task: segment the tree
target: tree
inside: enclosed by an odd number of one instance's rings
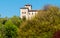
[[[0,16],[1,18],[1,13]]]
[[[4,25],[7,20],[6,18],[0,18],[0,23],[2,23]]]
[[[4,38],[4,25],[0,23],[0,38]]]
[[[5,38],[18,38],[18,30],[17,26],[14,25],[11,20],[8,20],[5,24]]]
[[[18,27],[21,25],[22,21],[20,18],[21,17],[14,16],[13,17],[9,19],[10,21],[11,19],[12,23]]]

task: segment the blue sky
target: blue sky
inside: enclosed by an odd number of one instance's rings
[[[31,4],[33,9],[42,9],[44,5],[47,5],[48,4],[60,7],[60,0],[0,0],[0,11],[1,17],[7,17],[5,16],[10,17],[11,17],[15,15],[18,16],[20,15],[20,13],[19,9],[25,5],[26,4]]]

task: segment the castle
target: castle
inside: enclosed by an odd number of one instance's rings
[[[33,18],[33,16],[35,16],[37,12],[37,10],[32,10],[32,5],[28,4],[24,6],[25,7],[20,8],[20,17],[21,19],[26,18],[24,19],[29,20]]]

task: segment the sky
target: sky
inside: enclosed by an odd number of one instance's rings
[[[20,16],[20,9],[22,6],[23,8],[25,4],[31,4],[32,6],[33,11],[34,10],[38,10],[43,8],[44,6],[49,4],[52,5],[60,7],[60,0],[0,0],[0,13],[1,17],[12,17],[16,15],[16,16]]]

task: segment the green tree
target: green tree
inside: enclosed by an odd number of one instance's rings
[[[5,22],[9,19],[4,18],[0,18],[0,23],[5,24]]]
[[[18,27],[21,25],[22,21],[20,18],[21,17],[14,16],[13,17],[9,19],[10,21],[11,19],[12,23]]]
[[[11,20],[8,20],[5,24],[5,38],[18,38],[18,30],[17,26],[14,25]]]
[[[0,16],[1,18],[1,13]]]
[[[0,38],[4,38],[4,25],[0,23]]]

